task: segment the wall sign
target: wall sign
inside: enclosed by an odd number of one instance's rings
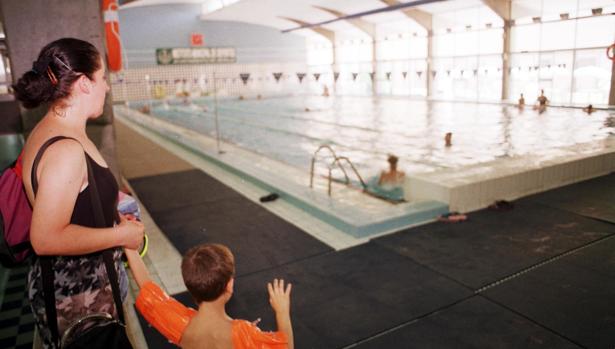
[[[158,65],[191,64],[225,63],[236,63],[236,53],[235,48],[227,47],[197,47],[193,48],[156,48],[156,60]]]

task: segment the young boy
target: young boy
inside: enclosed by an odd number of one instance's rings
[[[269,300],[276,317],[278,332],[263,332],[254,324],[244,320],[234,320],[225,313],[225,305],[232,297],[235,271],[234,258],[228,247],[217,244],[202,244],[189,250],[183,258],[181,268],[185,284],[192,297],[198,305],[198,310],[189,308],[170,297],[157,285],[151,281],[148,271],[137,252],[133,250],[125,250],[132,273],[140,289],[135,306],[148,322],[173,343],[183,348],[223,348],[246,349],[250,348],[293,349],[293,335],[290,317],[290,300],[291,284],[284,285],[284,280],[274,279],[272,283],[268,283]]]

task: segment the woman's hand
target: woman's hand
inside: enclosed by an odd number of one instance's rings
[[[120,224],[114,228],[117,229],[121,243],[121,246],[134,250],[138,249],[143,241],[144,229],[144,224],[136,220],[130,219],[120,214]]]

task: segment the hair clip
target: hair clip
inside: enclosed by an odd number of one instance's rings
[[[63,61],[58,57],[55,55],[53,55],[53,58],[57,60],[59,62],[67,69],[70,71],[72,71],[72,69]]]
[[[54,86],[58,84],[58,80],[53,72],[49,66],[47,68],[47,75],[50,80],[52,85]]]

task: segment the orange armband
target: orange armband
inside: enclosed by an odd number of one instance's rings
[[[136,300],[136,306],[139,312],[142,314],[146,321],[159,331],[162,335],[174,344],[179,345],[182,335],[189,323],[196,314],[194,309],[187,307],[168,295],[157,285],[150,281],[143,285]]]

